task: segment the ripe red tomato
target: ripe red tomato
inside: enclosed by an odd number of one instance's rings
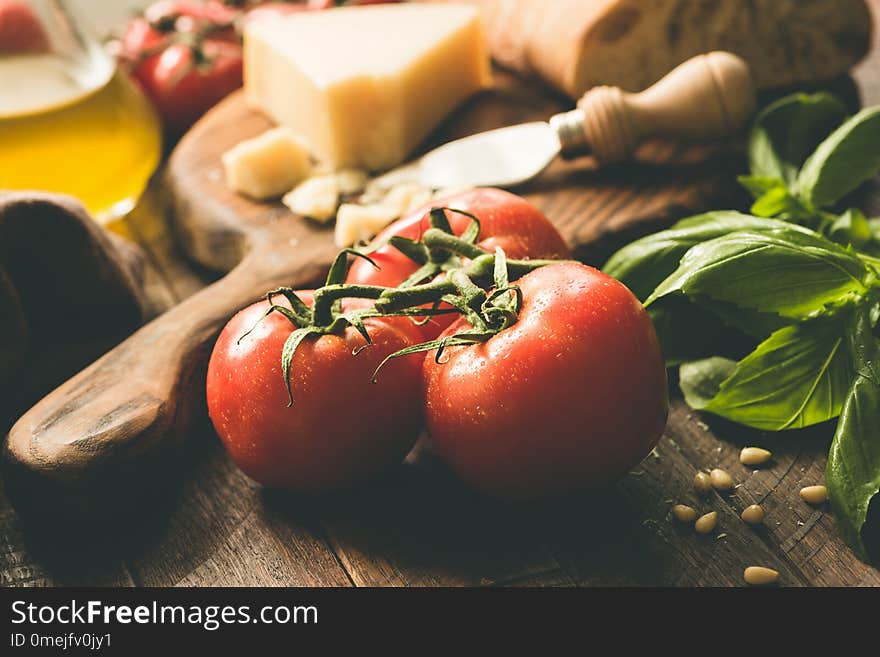
[[[308,0],[307,3],[308,8],[313,9],[328,9],[343,4],[351,6],[352,5],[366,5],[383,4],[400,2],[402,0],[349,0],[343,3],[337,0]]]
[[[122,58],[130,63],[132,76],[151,99],[159,112],[167,129],[173,133],[182,133],[209,108],[242,84],[242,51],[234,25],[237,11],[219,3],[163,0],[148,7],[143,16],[130,22],[122,39]]]
[[[537,269],[518,280],[524,300],[517,322],[480,345],[449,347],[438,365],[430,353],[425,360],[426,416],[428,430],[438,454],[466,481],[478,489],[503,499],[534,499],[607,484],[628,471],[652,450],[664,429],[668,408],[665,369],[654,327],[640,302],[621,283],[593,268],[575,263],[562,263]],[[471,327],[463,317],[445,331],[444,337]]]
[[[210,0],[206,2],[199,0],[160,0],[147,7],[144,11],[143,16],[149,23],[157,24],[164,20],[173,21],[180,17],[203,24],[209,24],[214,27],[219,26],[231,25],[236,19],[238,15],[238,10],[217,0]],[[196,26],[190,26],[191,31]]]
[[[293,329],[289,320],[274,312],[257,323],[268,306],[265,301],[251,305],[234,316],[221,332],[210,359],[207,376],[207,404],[212,423],[233,460],[248,476],[265,485],[303,493],[323,493],[354,485],[385,468],[400,462],[412,447],[418,435],[422,420],[421,357],[407,357],[393,360],[376,384],[370,383],[375,369],[386,356],[413,343],[419,335],[414,330],[377,318],[364,321],[374,345],[353,355],[354,350],[364,345],[364,339],[351,327],[340,334],[306,338],[296,351],[289,374],[294,404],[290,408],[280,362],[283,344]],[[309,292],[299,295],[307,303],[312,303]],[[239,343],[239,339],[256,324],[256,328]],[[278,296],[275,303],[287,302]]]
[[[571,258],[571,253],[564,240],[549,220],[536,208],[523,198],[503,190],[492,188],[479,188],[434,201],[431,207],[449,207],[468,212],[479,218],[481,227],[478,245],[491,252],[499,245],[510,259],[533,258]],[[416,264],[391,245],[385,245],[370,254],[370,258],[378,265],[378,269],[365,260],[357,260],[351,268],[346,282],[395,287],[417,270]],[[374,239],[372,244],[384,242],[396,234],[416,241],[430,226],[428,208],[413,213],[391,224]],[[455,315],[435,317],[421,328],[425,339],[433,339],[455,319]],[[465,215],[447,211],[447,217],[454,233],[461,235],[473,221]]]
[[[165,125],[173,132],[182,132],[198,119],[205,111],[242,85],[242,55],[240,46],[223,41],[207,40],[202,46],[198,58],[190,47],[180,44],[171,45],[160,54],[148,57],[135,68],[134,76],[154,103],[163,118]]]
[[[40,22],[27,2],[20,0],[0,0],[0,53],[44,52],[50,48],[48,38]]]

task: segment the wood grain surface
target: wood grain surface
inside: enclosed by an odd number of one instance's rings
[[[452,476],[423,441],[402,466],[366,488],[326,498],[301,498],[265,491],[242,475],[226,456],[209,426],[199,423],[188,436],[190,446],[148,509],[97,532],[64,533],[18,513],[0,497],[0,586],[93,584],[122,586],[255,585],[371,586],[504,585],[534,586],[589,585],[740,586],[745,565],[765,565],[780,570],[782,585],[880,586],[880,571],[857,560],[837,536],[829,508],[807,506],[797,496],[801,486],[821,482],[831,427],[770,435],[700,416],[675,399],[666,433],[654,453],[610,490],[537,505],[504,505],[472,493]],[[539,183],[521,191],[551,217],[587,262],[598,262],[620,242],[643,229],[642,220],[668,221],[698,207],[736,205],[738,196],[729,174],[742,168],[742,160],[728,152],[654,145],[647,147],[637,166],[597,171],[586,161],[559,164]],[[129,233],[147,249],[151,265],[147,281],[154,312],[176,305],[217,279],[217,273],[187,264],[168,228],[155,221],[160,214],[140,212],[129,218]],[[457,117],[437,138],[534,116],[547,109],[510,86],[504,112],[486,119],[478,109]],[[719,513],[718,528],[706,537],[674,524],[669,510],[678,501]],[[696,496],[690,483],[696,470],[724,466],[739,484],[730,495]],[[880,55],[876,49],[855,76],[865,104],[880,103]],[[771,448],[775,460],[755,471],[739,464],[737,454],[745,443]],[[745,505],[761,502],[767,513],[764,525],[752,529],[738,518]],[[168,203],[161,179],[155,182],[151,202]],[[880,209],[880,184],[868,191],[874,210]]]

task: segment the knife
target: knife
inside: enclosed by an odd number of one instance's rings
[[[434,149],[415,161],[397,168],[373,180],[371,184],[382,190],[407,181],[435,189],[477,186],[510,187],[523,184],[539,176],[557,157],[572,158],[591,153],[602,165],[627,160],[643,140],[657,137],[693,141],[705,141],[726,138],[741,130],[754,112],[756,104],[756,89],[748,66],[740,57],[727,52],[717,51],[692,57],[674,69],[651,87],[639,93],[628,93],[616,87],[602,86],[591,89],[581,98],[574,110],[556,115],[546,122],[533,122],[491,130],[453,141]]]

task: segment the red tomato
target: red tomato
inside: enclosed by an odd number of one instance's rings
[[[479,245],[491,252],[499,245],[510,259],[533,258],[571,258],[571,253],[564,240],[548,219],[536,208],[521,197],[499,189],[479,188],[431,202],[432,207],[450,207],[468,212],[479,218],[481,228]],[[396,287],[419,267],[391,245],[386,245],[371,253],[370,257],[380,268],[375,268],[368,262],[358,259],[351,268],[346,282]],[[374,245],[396,235],[416,240],[430,227],[428,213],[426,209],[413,213],[391,224],[373,240]],[[440,315],[422,327],[424,339],[433,339],[455,319],[454,315],[446,316]],[[473,221],[461,213],[447,212],[447,217],[454,232],[460,236]]]
[[[203,2],[162,0],[146,8],[143,17],[130,21],[122,40],[122,57],[131,64],[132,76],[151,99],[162,117],[165,125],[172,133],[181,133],[206,111],[229,93],[242,85],[242,51],[233,24],[239,12],[216,2]],[[201,35],[200,45],[191,47],[185,42],[187,34],[191,40],[195,34]]]
[[[49,49],[49,43],[48,38],[40,22],[28,4],[20,0],[0,0],[0,53],[42,52]]]
[[[366,5],[383,4],[400,2],[400,0],[349,0],[346,2],[339,2],[335,0],[308,0],[307,4],[309,9],[328,9],[343,4],[351,6],[352,5]]]
[[[161,47],[167,37],[165,33],[155,28],[150,22],[143,18],[134,18],[127,26],[122,41],[122,51],[124,56],[134,61],[147,56],[153,51]]]
[[[303,493],[321,493],[351,486],[392,465],[399,463],[412,447],[420,430],[423,402],[421,384],[421,357],[407,357],[393,360],[376,384],[370,383],[374,371],[386,356],[413,343],[419,333],[379,318],[364,321],[375,345],[354,355],[352,351],[364,345],[364,339],[351,327],[341,334],[306,338],[296,351],[290,371],[290,381],[294,404],[290,408],[280,361],[283,344],[293,329],[291,322],[276,312],[257,323],[267,307],[265,300],[242,310],[229,321],[217,340],[209,364],[207,378],[207,399],[210,418],[233,460],[248,476],[265,485]],[[239,338],[255,325],[255,329],[239,343]],[[311,304],[310,292],[299,295]]]
[[[664,429],[668,408],[665,369],[654,327],[640,302],[618,281],[590,267],[572,262],[537,269],[518,280],[524,298],[518,321],[480,345],[449,347],[438,365],[430,353],[425,361],[426,417],[428,430],[438,454],[467,482],[478,489],[504,499],[535,499],[608,484],[628,471],[652,450]],[[470,327],[463,317],[443,333],[448,336]]]
[[[205,2],[194,0],[159,0],[144,10],[144,18],[149,22],[155,24],[168,19],[172,20],[182,17],[191,19],[195,22],[216,26],[232,24],[238,16],[238,11],[234,8],[216,0]]]
[[[240,45],[218,40],[208,40],[203,43],[199,62],[190,47],[180,44],[171,45],[159,54],[147,57],[134,69],[134,76],[154,103],[163,118],[165,125],[173,132],[182,132],[198,119],[204,112],[242,84],[242,53]]]

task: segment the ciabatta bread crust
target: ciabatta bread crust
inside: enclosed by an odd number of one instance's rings
[[[758,87],[765,88],[826,79],[845,73],[865,55],[870,47],[872,19],[865,0],[470,0],[483,8],[491,52],[499,63],[524,73],[538,75],[574,99],[593,86],[607,84],[634,91],[649,86],[678,64],[696,54],[717,50],[727,50],[742,56],[750,65]]]

